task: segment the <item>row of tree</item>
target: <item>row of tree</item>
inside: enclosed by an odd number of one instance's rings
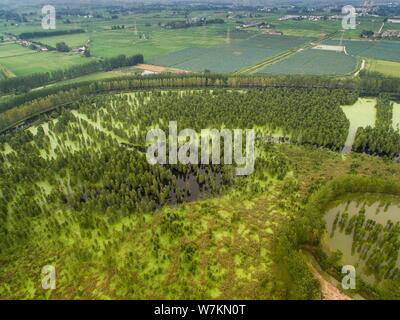
[[[70,30],[65,30],[47,31],[27,32],[26,32],[19,34],[19,38],[24,40],[36,38],[41,38],[54,36],[69,35],[74,34],[85,33],[85,29],[68,29]]]
[[[35,74],[3,80],[0,81],[0,94],[18,93],[25,92],[38,87],[51,83],[73,78],[101,71],[109,71],[117,68],[136,65],[136,64],[143,63],[144,59],[142,55],[129,56],[121,55],[114,57],[101,60],[92,61],[84,64],[72,66],[67,69],[61,70],[56,70],[51,72]],[[65,50],[60,47],[56,50]]]
[[[346,80],[335,81],[329,79],[314,77],[308,77],[284,76],[280,77],[270,76],[253,77],[245,76],[230,76],[210,75],[206,76],[198,75],[180,75],[176,76],[168,75],[156,75],[158,76],[140,77],[130,77],[108,80],[93,82],[76,83],[60,87],[53,87],[32,91],[26,94],[4,100],[0,104],[0,126],[0,131],[22,120],[59,105],[64,105],[86,95],[97,94],[102,92],[136,90],[143,89],[149,90],[163,88],[251,88],[255,87],[266,88],[299,88],[309,89],[318,88],[338,88],[349,89],[345,95],[342,95],[342,103],[347,104],[355,101],[358,94],[354,88],[353,83]]]
[[[294,76],[290,75],[280,76],[264,76],[266,75],[248,76],[243,75],[237,76],[230,76],[214,74],[200,75],[173,75],[167,74],[148,77],[144,80],[136,76],[120,77],[121,82],[117,84],[114,80],[99,80],[99,87],[113,87],[117,86],[122,88],[122,82],[130,82],[122,89],[133,89],[181,87],[229,87],[236,88],[259,87],[278,87],[301,88],[307,89],[316,88],[345,89],[351,90],[359,93],[363,95],[371,95],[375,96],[385,92],[389,93],[396,96],[400,96],[400,79],[387,77],[377,74],[366,76],[359,79],[348,78],[342,79],[333,79],[329,77],[313,76]],[[40,89],[31,92],[8,98],[4,98],[0,103],[0,112],[20,105],[26,102],[73,88],[87,86],[92,83],[83,82],[56,87]],[[0,91],[11,92],[19,87],[18,83],[4,83],[5,89],[0,89]],[[21,85],[21,91],[40,85],[40,80],[36,85]],[[39,78],[48,77],[45,75],[38,75]],[[108,81],[112,83],[104,84]]]

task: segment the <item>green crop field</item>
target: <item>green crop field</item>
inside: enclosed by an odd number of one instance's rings
[[[351,55],[359,56],[368,58],[385,60],[400,61],[400,41],[393,41],[377,40],[373,41],[359,40],[346,40],[348,41],[343,41],[343,45],[346,46],[347,52]],[[339,45],[339,40],[328,40],[323,43],[333,45]]]
[[[195,47],[197,48],[189,48],[181,50],[157,57],[153,59],[150,59],[149,62],[150,63],[157,65],[165,66],[169,66],[169,67],[178,65],[178,64],[186,62],[196,58],[204,54],[206,54],[210,50],[207,48],[201,48]]]
[[[145,62],[195,71],[202,71],[206,69],[217,72],[233,72],[302,45],[328,34],[333,34],[341,29],[341,21],[307,21],[279,20],[282,15],[275,13],[263,13],[251,19],[251,21],[268,22],[272,23],[276,30],[282,31],[286,35],[282,37],[262,35],[256,27],[242,32],[235,31],[240,19],[248,22],[249,18],[236,18],[227,19],[223,11],[194,11],[191,16],[200,16],[204,15],[210,18],[225,18],[227,23],[182,29],[167,29],[160,27],[160,24],[185,19],[185,14],[163,11],[156,13],[137,13],[119,16],[115,19],[99,19],[80,17],[76,17],[68,24],[59,21],[58,27],[64,29],[82,28],[87,31],[82,34],[37,38],[34,40],[53,46],[62,41],[74,48],[89,43],[92,57],[107,58],[122,54],[131,55],[140,53],[144,55]],[[347,44],[349,53],[353,55],[360,55],[392,60],[396,59],[396,54],[392,49],[397,45],[390,42],[370,48],[368,42],[352,41]],[[29,59],[27,63],[31,66],[23,71],[25,64],[16,67],[14,59],[9,59],[1,65],[8,68],[18,76],[40,71],[41,59],[37,62]],[[0,27],[0,32],[10,32],[17,34],[24,32],[41,30],[37,24],[31,22],[12,25],[6,23]],[[33,52],[13,44],[3,51],[0,47],[0,58]],[[360,27],[367,29],[375,29],[380,23],[379,19],[368,18],[359,19]],[[350,59],[336,72],[330,70],[321,72],[316,74],[347,74],[351,63]],[[62,67],[72,65],[78,59],[65,56],[58,60]],[[355,30],[344,33],[344,38],[356,38]],[[298,60],[302,63],[302,55],[297,55],[285,63]],[[115,25],[124,25],[124,29],[116,30],[110,30]],[[52,70],[53,66],[42,66],[42,70]],[[49,58],[50,65],[53,59]],[[44,57],[38,55],[34,57]]]
[[[56,36],[41,38],[37,38],[31,39],[39,42],[49,45],[56,48],[56,44],[60,42],[65,42],[68,46],[73,47],[78,47],[86,44],[90,37],[88,33],[79,33],[77,34],[57,36]]]
[[[312,49],[308,49],[296,53],[286,59],[265,67],[259,71],[259,73],[276,74],[304,74],[327,75],[345,75],[354,72],[357,66],[357,59],[353,57],[340,53],[328,51]]]
[[[340,22],[334,21],[306,21],[308,20],[300,21],[296,21],[290,20],[284,21],[272,20],[271,22],[275,25],[278,30],[282,31],[285,35],[302,36],[322,37],[323,36],[340,30]]]
[[[192,49],[170,54],[151,61],[152,63],[175,67],[180,69],[184,69],[196,71],[202,71],[206,69],[215,72],[234,72],[244,67],[249,66],[269,57],[282,53],[290,49],[300,46],[310,40],[308,38],[279,36],[256,35],[244,40],[232,40],[231,43],[227,43],[207,49]]]
[[[0,64],[13,72],[16,76],[22,76],[35,73],[41,73],[49,71],[67,68],[73,65],[82,64],[91,60],[80,56],[76,54],[66,54],[55,52],[37,52],[31,51],[35,53],[24,55],[23,58],[19,56],[0,58]]]
[[[91,52],[93,56],[104,57],[111,57],[120,54],[131,55],[141,53],[144,55],[146,60],[159,56],[184,49],[194,47],[208,47],[223,43],[225,39],[227,31],[227,26],[211,26],[188,29],[169,30],[158,28],[147,27],[142,28],[138,26],[136,32],[133,28],[122,30],[108,30],[100,32],[94,32],[90,34],[91,46]]]
[[[3,44],[1,45],[0,46],[0,59],[10,57],[20,56],[35,53],[35,51],[25,48],[17,44]]]
[[[400,62],[387,61],[381,60],[368,59],[367,64],[367,69],[368,71],[377,72],[386,75],[399,77],[400,75]]]

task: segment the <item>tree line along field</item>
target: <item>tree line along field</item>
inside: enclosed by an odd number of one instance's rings
[[[63,54],[55,52],[43,52],[38,53],[30,54],[22,56],[11,57],[3,58],[5,59],[0,58],[0,64],[8,69],[18,76],[22,76],[34,74],[39,73],[43,73],[63,69],[67,69],[70,67],[75,66],[89,62],[92,59],[88,59],[75,54]]]
[[[8,70],[16,76],[24,76],[39,73],[44,73],[49,71],[53,71],[61,69],[66,69],[72,66],[87,63],[95,58],[85,58],[75,54],[65,54],[57,52],[39,52],[25,48],[17,44],[2,44],[0,47],[0,65]]]
[[[260,90],[245,91],[196,90],[138,92],[133,94],[103,95],[76,103],[73,110],[65,110],[54,118],[2,139],[0,151],[1,192],[0,203],[0,263],[0,296],[4,298],[73,298],[158,299],[162,298],[281,299],[310,299],[319,297],[319,287],[308,270],[303,257],[281,238],[290,222],[301,215],[304,203],[317,187],[327,181],[350,174],[367,175],[374,174],[392,179],[400,174],[400,168],[394,163],[363,155],[351,154],[346,157],[326,149],[310,148],[308,144],[325,145],[333,149],[344,143],[348,122],[339,106],[354,100],[353,95],[341,90],[316,90],[310,91],[278,89]],[[149,165],[141,150],[148,127],[164,128],[170,119],[177,120],[181,129],[195,123],[195,129],[206,127],[257,127],[257,156],[254,174],[242,179],[233,177],[229,166],[198,167],[177,165],[173,168]],[[51,263],[57,267],[58,281],[56,290],[46,292],[40,289],[41,266]],[[271,144],[262,139],[278,128],[300,144]],[[194,177],[201,196],[188,204],[187,200],[194,191],[193,185],[177,182]],[[314,108],[322,106],[326,109],[322,114]],[[216,179],[216,173],[224,178]],[[283,99],[285,108],[279,103]]]

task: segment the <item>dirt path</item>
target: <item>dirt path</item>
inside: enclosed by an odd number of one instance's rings
[[[153,65],[147,64],[139,64],[134,66],[138,69],[140,69],[146,71],[148,71],[158,73],[169,72],[179,74],[185,74],[190,73],[190,71],[179,69],[166,67]]]
[[[310,263],[310,268],[314,275],[316,279],[320,282],[321,286],[321,290],[322,300],[352,300],[350,297],[340,292],[341,291],[328,281],[324,279],[320,273],[316,270],[314,266]]]
[[[379,33],[381,33],[384,27],[385,23],[386,22],[383,22],[378,32]]]
[[[321,286],[321,292],[322,300],[354,300],[348,296],[343,293],[330,282],[323,277],[315,259],[310,253],[304,250],[303,253],[306,258],[308,266],[316,279],[320,282]]]
[[[363,59],[359,70],[354,74],[354,77],[357,77],[360,73],[361,71],[365,69],[366,65],[366,61],[367,60]]]

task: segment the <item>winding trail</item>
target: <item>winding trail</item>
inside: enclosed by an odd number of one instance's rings
[[[360,69],[352,76],[357,77],[360,73],[361,71],[365,69],[366,65],[366,61],[367,60],[363,59],[361,64]]]
[[[336,287],[330,282],[324,278],[321,273],[323,271],[318,269],[319,267],[313,256],[307,251],[303,251],[304,256],[306,257],[307,263],[311,271],[316,279],[320,282],[321,286],[321,296],[322,300],[354,300],[348,296],[343,293]]]
[[[328,281],[324,279],[320,273],[316,270],[312,264],[310,264],[310,268],[315,278],[320,282],[321,286],[321,290],[322,300],[352,300],[350,297],[344,294],[337,288],[332,284]]]

